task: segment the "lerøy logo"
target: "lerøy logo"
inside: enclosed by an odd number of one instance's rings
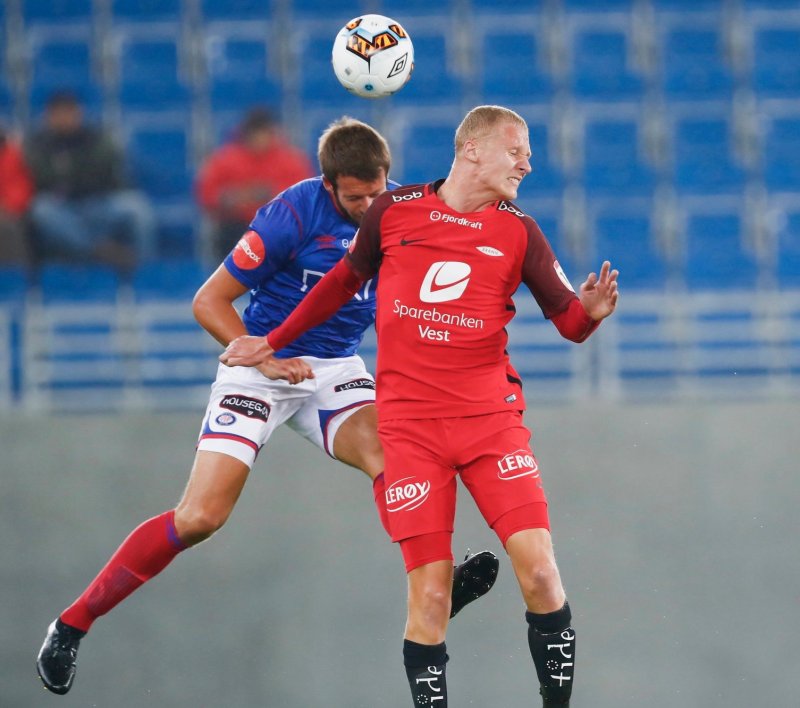
[[[499,468],[498,477],[504,480],[509,480],[530,475],[539,476],[538,465],[532,453],[526,449],[519,449],[502,457],[497,463]]]
[[[415,476],[410,476],[395,482],[386,489],[385,494],[387,509],[390,513],[402,511],[409,511],[415,509],[423,504],[428,497],[431,486],[430,481],[415,481]]]
[[[461,297],[467,286],[471,269],[468,264],[456,261],[440,261],[432,264],[425,276],[420,291],[420,298],[423,302],[432,303],[438,303],[455,300]]]

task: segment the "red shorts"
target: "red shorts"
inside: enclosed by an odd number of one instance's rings
[[[473,417],[380,421],[379,433],[385,456],[385,490],[392,541],[398,541],[425,534],[453,531],[458,473],[490,528],[502,516],[517,508],[546,501],[537,463],[530,447],[530,431],[523,425],[521,412],[506,411],[498,413]],[[549,525],[546,519],[541,525]]]

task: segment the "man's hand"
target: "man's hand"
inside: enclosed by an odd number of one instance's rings
[[[265,361],[254,367],[266,377],[274,380],[283,379],[292,384],[297,384],[307,379],[314,378],[314,373],[310,366],[302,359],[298,358],[282,359],[278,359],[270,355]]]
[[[273,354],[274,350],[269,345],[266,337],[244,335],[238,337],[230,342],[223,353],[219,357],[219,361],[228,366],[258,366]]]
[[[618,298],[618,287],[617,280],[619,272],[611,269],[609,261],[605,261],[602,265],[599,277],[593,272],[589,274],[585,282],[581,284],[579,296],[582,305],[589,316],[596,321],[603,319],[613,313],[616,307]]]
[[[227,366],[247,366],[255,368],[268,378],[275,380],[284,379],[293,384],[297,384],[306,379],[314,378],[313,369],[301,358],[279,359],[272,356],[274,350],[269,345],[265,337],[244,335],[232,340],[218,359]]]

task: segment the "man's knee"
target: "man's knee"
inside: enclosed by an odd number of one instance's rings
[[[175,510],[174,524],[179,538],[188,546],[195,545],[209,538],[221,528],[227,520],[229,512],[193,505],[179,506]]]

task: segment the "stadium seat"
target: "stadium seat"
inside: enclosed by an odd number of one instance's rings
[[[165,260],[142,265],[134,272],[133,279],[134,296],[139,301],[178,300],[190,301],[210,273],[196,261],[188,257],[180,260]]]
[[[679,13],[683,14],[692,13],[698,13],[719,12],[722,4],[719,0],[650,0],[657,11],[662,12]]]
[[[333,73],[331,62],[331,48],[334,37],[332,36],[329,41],[306,41],[305,32],[313,30],[298,26],[296,33],[291,40],[291,45],[294,56],[292,62],[294,74],[290,80],[292,84],[299,86],[299,95],[304,105],[314,108],[330,105],[331,102],[340,102],[348,95]]]
[[[681,117],[674,120],[673,139],[674,184],[678,190],[685,193],[712,194],[737,193],[741,191],[746,181],[746,171],[736,162],[731,123],[729,119],[722,117],[712,117]]]
[[[23,302],[27,294],[29,283],[28,273],[24,268],[7,265],[0,265],[0,305],[11,304],[19,304]]]
[[[800,28],[782,27],[756,29],[753,44],[753,89],[760,98],[800,98]]]
[[[482,20],[485,17],[493,17],[507,15],[514,15],[529,18],[533,14],[538,14],[543,10],[548,0],[503,0],[503,2],[494,3],[486,2],[479,0],[473,0],[470,2],[472,13]]]
[[[756,284],[758,265],[754,254],[745,248],[742,220],[739,212],[732,210],[718,212],[696,211],[687,215],[685,236],[686,248],[685,281],[688,287],[694,290],[715,290],[752,289]]]
[[[512,30],[509,31],[493,30],[483,34],[481,42],[481,60],[477,62],[481,73],[481,101],[485,103],[505,105],[513,102],[534,103],[551,101],[554,91],[552,76],[547,71],[538,38],[533,32],[522,32]],[[525,67],[524,71],[520,71],[519,67]]]
[[[272,12],[272,0],[201,0],[201,17],[207,22],[256,22],[270,19]]]
[[[658,248],[652,214],[652,202],[648,200],[629,202],[610,201],[604,205],[593,209],[594,213],[591,223],[593,235],[593,263],[590,267],[596,271],[602,261],[607,259],[620,271],[625,289],[648,290],[663,290],[669,273],[665,258]]]
[[[424,20],[425,16],[435,15],[450,21],[456,3],[452,0],[442,0],[433,4],[427,0],[381,0],[377,12],[401,21],[405,18],[412,18],[419,17]],[[411,32],[411,28],[405,28]],[[412,33],[412,40],[415,38]],[[494,3],[498,5],[503,3]]]
[[[632,10],[636,0],[602,0],[602,3],[597,0],[563,0],[564,9],[568,12],[590,12],[594,13],[603,12],[628,12]]]
[[[525,183],[532,183],[532,190],[539,196],[545,195],[549,196],[560,195],[565,185],[565,178],[559,163],[551,123],[546,119],[524,115],[528,124],[531,149],[532,154],[530,160],[532,171],[526,178]]]
[[[639,196],[651,194],[656,184],[655,172],[643,157],[644,150],[638,122],[633,119],[608,117],[587,120],[584,133],[583,183],[588,193],[623,194],[627,196]]]
[[[411,35],[414,46],[415,57],[424,57],[424,61],[415,60],[414,70],[409,81],[391,100],[398,105],[420,107],[447,104],[455,104],[462,99],[464,88],[463,81],[449,52],[448,42],[453,40],[444,30],[434,29],[425,33],[419,32]]]
[[[94,15],[93,0],[22,0],[21,4],[23,20],[27,29],[41,25],[62,27],[66,24],[79,24],[87,26],[92,23]]]
[[[40,270],[38,283],[44,304],[60,302],[71,302],[113,304],[118,297],[119,277],[116,272],[107,267],[94,265],[83,266],[51,263],[43,265]]]
[[[624,31],[611,29],[605,30],[579,29],[573,32],[572,45],[572,62],[571,85],[572,90],[579,98],[610,101],[639,99],[643,94],[645,89],[645,82],[642,76],[632,69],[632,60],[629,36]]]
[[[117,44],[117,66],[119,85],[119,92],[118,96],[122,110],[150,110],[154,111],[188,109],[192,94],[187,84],[182,80],[183,67],[178,42],[175,38],[159,34],[132,32],[123,32],[118,35]]]
[[[764,138],[764,180],[767,187],[774,191],[800,191],[800,111],[793,116],[783,117],[777,117],[767,121]]]
[[[663,51],[661,61],[662,88],[668,98],[688,99],[695,98],[706,100],[713,98],[722,98],[730,96],[734,87],[734,77],[731,69],[724,60],[725,53],[721,32],[718,26],[704,28],[674,27],[666,32],[662,40]]]
[[[204,56],[211,106],[214,111],[244,110],[249,107],[256,101],[269,104],[274,107],[280,107],[283,96],[282,87],[277,77],[270,73],[267,42],[265,37],[241,37],[241,31],[234,29],[230,33],[210,32],[206,37],[204,45]]]
[[[183,0],[111,0],[112,19],[116,23],[145,23],[160,22],[179,23],[183,17]]]
[[[783,288],[800,288],[800,204],[793,209],[786,209],[781,215],[780,221],[776,236],[777,258],[777,281],[779,286]]]
[[[80,97],[83,104],[94,110],[101,101],[102,91],[95,69],[92,54],[92,41],[88,34],[81,32],[78,36],[64,37],[62,33],[45,36],[37,35],[31,37],[29,45],[30,63],[29,99],[31,103],[32,113],[36,116],[51,92],[67,89],[73,91]]]
[[[450,122],[435,124],[427,121],[414,123],[410,123],[405,133],[402,150],[404,163],[401,181],[406,184],[427,182],[447,176],[454,157],[454,137],[456,125]]]
[[[126,151],[135,183],[141,187],[154,201],[166,200],[191,194],[191,158],[187,128],[184,124],[173,121],[167,122],[157,119],[151,122],[143,122],[139,124],[129,124],[126,130]]]

